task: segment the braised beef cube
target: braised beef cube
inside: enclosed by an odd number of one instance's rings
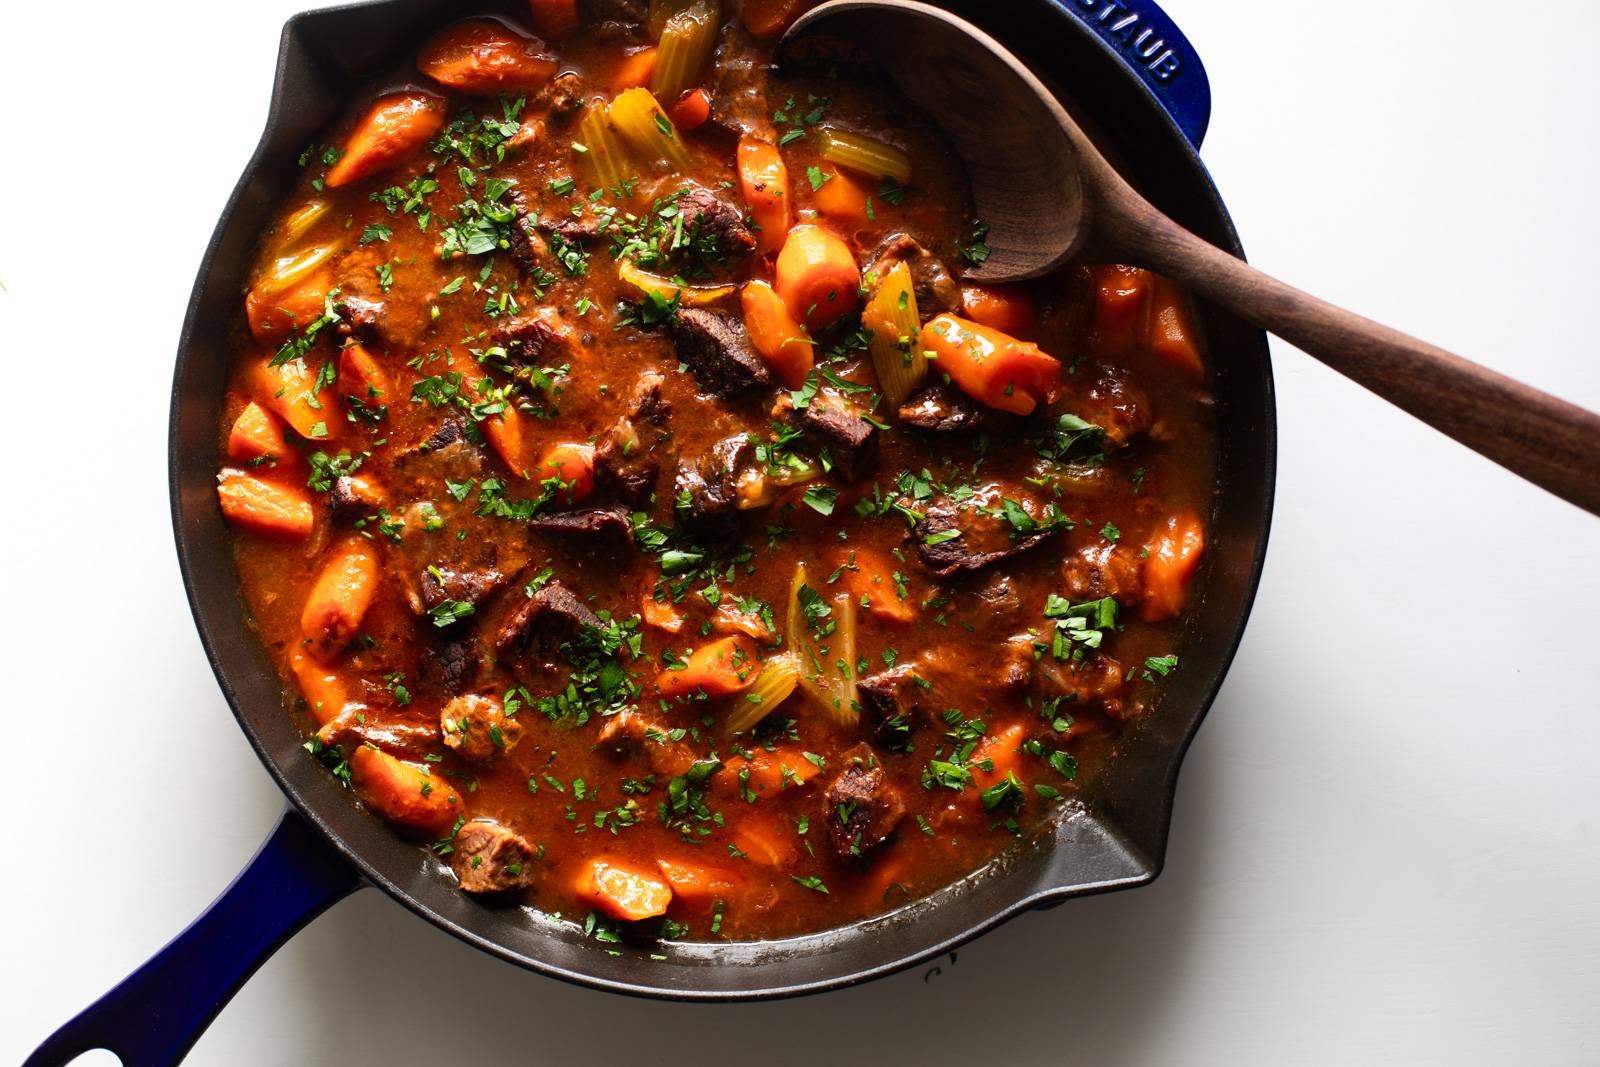
[[[1016,693],[1027,689],[1032,682],[1036,667],[1040,659],[1036,638],[1030,634],[1020,634],[1007,639],[1002,648],[997,665],[993,668],[992,683],[995,688],[1007,692]]]
[[[559,582],[550,582],[517,607],[501,628],[495,640],[495,651],[503,658],[513,657],[528,652],[547,663],[553,660],[562,644],[577,636],[588,628],[602,628],[601,620],[574,594]]]
[[[493,333],[495,342],[505,349],[507,361],[517,367],[530,367],[570,361],[580,346],[576,331],[561,319],[559,312],[550,307],[540,307],[511,321]]]
[[[478,894],[501,893],[525,888],[533,884],[538,852],[525,838],[499,823],[489,819],[475,818],[463,824],[452,838],[449,860],[462,891]]]
[[[557,214],[545,215],[540,218],[537,225],[540,232],[558,238],[570,245],[581,246],[599,237],[602,232],[601,220],[587,214],[576,215],[570,212]]]
[[[1125,447],[1135,438],[1147,432],[1154,422],[1153,410],[1145,392],[1132,382],[1127,372],[1118,368],[1106,367],[1093,379],[1085,393],[1075,404],[1075,415],[1102,428],[1104,444],[1113,449]]]
[[[1021,607],[1021,601],[1010,578],[1006,574],[994,573],[983,584],[975,590],[974,594],[982,604],[985,617],[991,620],[1008,620],[1017,615]]]
[[[606,41],[630,38],[643,38],[648,9],[646,0],[579,0],[579,23],[599,40]]]
[[[702,392],[717,397],[727,397],[770,383],[768,367],[752,346],[742,321],[733,316],[698,308],[680,309],[667,325],[679,358],[695,376]]]
[[[768,103],[767,91],[770,69],[761,46],[737,20],[729,20],[722,33],[710,74],[711,123],[732,134],[753,136],[775,143],[772,106]]]
[[[646,506],[653,495],[660,472],[659,464],[653,460],[631,454],[631,450],[638,447],[636,443],[618,443],[618,436],[606,436],[596,444],[594,462],[597,479],[611,488],[621,500],[635,507]]]
[[[1047,695],[1065,698],[1068,710],[1075,708],[1097,708],[1113,719],[1122,719],[1125,713],[1126,677],[1121,663],[1104,653],[1093,652],[1081,660],[1058,661],[1047,655],[1038,660],[1037,671]]]
[[[385,498],[380,487],[369,479],[359,475],[343,475],[334,479],[330,495],[332,511],[337,518],[349,521],[367,517],[385,506]]]
[[[661,466],[653,453],[666,435],[664,425],[672,407],[663,394],[664,378],[651,370],[643,374],[636,384],[625,414],[596,440],[594,462],[597,480],[611,488],[623,501],[636,507],[645,506],[654,494]]]
[[[425,651],[420,663],[419,686],[452,695],[458,695],[470,689],[476,681],[482,665],[479,650],[475,641],[468,636],[443,641]]]
[[[940,313],[957,311],[960,307],[960,288],[943,261],[908,234],[895,233],[884,240],[875,251],[865,274],[879,282],[900,262],[906,263],[910,269],[919,316],[926,320]]]
[[[627,417],[637,423],[649,423],[660,426],[671,415],[671,405],[664,395],[665,378],[655,371],[645,371],[636,382],[627,411]]]
[[[397,477],[391,486],[392,498],[399,501],[430,498],[444,491],[446,482],[463,483],[483,476],[487,465],[481,450],[468,439],[465,424],[452,413],[421,443],[397,457],[393,466]]]
[[[790,418],[805,430],[831,465],[831,469],[847,480],[854,481],[875,460],[877,449],[877,430],[848,401],[828,389],[815,394],[804,409],[791,410]]]
[[[686,192],[677,201],[677,209],[683,222],[683,232],[691,250],[704,266],[713,266],[748,256],[756,247],[757,241],[746,224],[744,212],[726,199],[706,188],[689,183]]]
[[[683,774],[696,762],[692,752],[682,742],[673,740],[668,727],[648,718],[635,709],[626,709],[605,719],[598,734],[598,748],[611,757],[625,761],[642,760],[659,779],[666,780]]]
[[[326,746],[341,746],[348,755],[357,745],[368,744],[394,755],[418,759],[436,751],[439,740],[439,731],[435,725],[381,719],[371,714],[371,709],[364,704],[350,704],[339,715],[317,729],[316,738]]]
[[[884,771],[874,760],[854,760],[831,783],[825,795],[827,824],[830,842],[836,855],[846,861],[865,855],[886,840],[906,813],[905,805],[897,790],[890,784]]]
[[[514,263],[523,275],[533,275],[541,269],[541,261],[548,250],[544,240],[537,232],[534,220],[520,210],[507,228],[509,252]]]
[[[1066,596],[1079,602],[1112,597],[1123,603],[1131,603],[1140,599],[1142,594],[1141,561],[1133,549],[1121,544],[1092,544],[1079,548],[1063,560],[1062,573]]]
[[[424,347],[434,326],[426,310],[431,287],[431,272],[393,270],[389,289],[380,284],[378,269],[390,259],[386,245],[370,245],[352,251],[338,260],[334,281],[343,309],[339,332],[360,336],[378,347],[406,353]]]
[[[421,572],[418,584],[423,610],[431,612],[448,603],[471,605],[474,609],[506,582],[506,575],[492,567],[479,570],[461,569],[447,562],[428,564]]]
[[[918,714],[922,709],[921,697],[925,690],[916,673],[910,665],[901,665],[858,680],[857,686],[859,702],[876,741],[892,749],[903,749],[909,742]]]
[[[588,537],[611,538],[630,543],[633,531],[627,513],[619,508],[586,508],[559,512],[543,513],[530,520],[529,525],[532,529],[547,532]]]
[[[440,731],[444,744],[463,759],[477,763],[485,763],[509,752],[521,738],[524,729],[516,719],[505,715],[501,701],[495,698],[476,695],[455,696],[440,712]]]
[[[986,420],[986,413],[982,405],[954,389],[939,385],[924,389],[910,397],[898,410],[897,414],[901,423],[929,432],[952,433],[972,431],[982,427]]]
[[[746,435],[740,434],[719,441],[697,462],[679,461],[675,479],[676,505],[683,516],[696,522],[729,517],[736,513],[739,505],[739,488],[742,480],[754,473],[754,448]]]
[[[912,529],[909,539],[922,565],[938,577],[950,577],[965,571],[975,571],[1035,548],[1060,531],[1060,526],[1046,521],[1041,507],[1019,492],[1011,496],[999,485],[991,483],[973,497],[958,504],[944,497],[924,509],[925,518]]]
[[[568,119],[584,107],[584,84],[580,75],[569,69],[558,74],[542,89],[536,94],[532,102],[534,107],[545,110],[557,121]]]

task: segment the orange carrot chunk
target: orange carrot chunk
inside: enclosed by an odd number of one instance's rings
[[[920,340],[926,354],[935,360],[932,368],[949,376],[964,393],[989,406],[1024,416],[1032,412],[1039,401],[1048,399],[1060,382],[1061,364],[1030,342],[1023,342],[990,327],[943,313],[924,325]]]
[[[302,633],[310,643],[310,650],[317,659],[328,661],[340,652],[356,635],[374,597],[378,583],[379,563],[375,547],[362,536],[351,534],[331,549],[303,608],[301,619]]]
[[[614,68],[609,81],[610,88],[617,93],[628,89],[646,87],[650,84],[658,61],[659,49],[654,46],[649,46],[624,56]]]
[[[291,488],[275,484],[234,469],[225,469],[219,473],[218,495],[224,517],[235,526],[268,536],[295,539],[309,536],[314,526],[314,512],[310,501],[304,493]]]
[[[750,862],[766,867],[781,867],[790,865],[797,861],[799,854],[796,836],[792,827],[780,816],[765,818],[751,814],[734,823],[729,833],[733,843]]]
[[[1143,570],[1145,596],[1141,610],[1141,619],[1152,622],[1173,618],[1183,613],[1189,587],[1203,552],[1205,540],[1203,526],[1198,516],[1191,514],[1173,515],[1148,545]]]
[[[324,441],[339,434],[341,422],[332,404],[333,389],[317,387],[322,379],[317,364],[308,360],[292,360],[275,367],[266,358],[246,369],[246,382],[251,394],[256,401],[277,415],[301,437],[314,442]]]
[[[1151,353],[1193,381],[1203,380],[1205,373],[1205,365],[1200,346],[1200,335],[1194,323],[1190,304],[1184,293],[1171,281],[1155,275],[1151,301],[1149,348]]]
[[[405,830],[428,837],[438,837],[448,832],[464,808],[460,796],[445,778],[432,776],[425,769],[363,744],[355,749],[350,758],[351,784],[359,797],[386,820]]]
[[[736,153],[741,195],[750,210],[750,215],[758,230],[759,246],[763,253],[771,253],[782,247],[789,229],[791,216],[788,173],[780,151],[771,143],[749,135],[740,138]]]
[[[541,459],[535,476],[549,487],[555,489],[557,499],[570,504],[583,500],[592,492],[594,484],[594,447],[585,444],[559,443],[547,450]]]
[[[780,746],[771,752],[761,748],[748,757],[737,755],[728,757],[713,779],[714,791],[723,796],[739,796],[747,800],[776,794],[784,790],[802,785],[819,775],[822,770],[805,757],[800,746]]]
[[[738,634],[715,641],[696,650],[682,668],[662,671],[657,677],[656,684],[661,695],[668,698],[683,696],[699,690],[711,697],[719,697],[741,692],[752,684],[760,669],[749,639]]]
[[[264,470],[280,469],[297,457],[285,438],[282,424],[274,415],[257,402],[250,401],[236,418],[230,430],[226,448],[228,458],[236,463],[253,465]]]
[[[339,674],[320,663],[302,647],[294,646],[288,655],[288,666],[313,718],[319,726],[325,725],[337,717],[345,706],[347,697],[345,682]]]
[[[814,344],[805,328],[794,319],[787,306],[767,282],[754,280],[744,286],[741,295],[745,326],[753,347],[788,389],[802,388],[814,362]]]
[[[348,135],[340,158],[326,174],[325,183],[328,188],[336,188],[370,177],[402,162],[417,152],[444,127],[447,115],[446,102],[432,93],[409,91],[384,96],[377,100]]]
[[[859,302],[860,272],[849,246],[833,233],[816,225],[800,224],[790,230],[778,255],[775,267],[775,288],[792,315],[814,331],[822,329],[855,310]]]
[[[679,131],[689,131],[697,128],[709,120],[711,113],[711,101],[709,96],[703,89],[695,88],[684,92],[668,110],[668,116]]]
[[[839,584],[851,594],[863,608],[882,619],[899,623],[910,623],[918,617],[917,600],[911,594],[908,586],[905,597],[900,594],[901,585],[895,581],[897,566],[874,550],[857,548],[844,553],[840,561],[841,571]]]
[[[1095,339],[1100,351],[1105,355],[1120,356],[1133,348],[1143,339],[1150,297],[1152,275],[1147,270],[1117,265],[1102,265],[1089,268],[1095,299],[1093,319]]]
[[[528,477],[524,455],[525,424],[521,413],[511,402],[506,402],[500,410],[487,413],[479,425],[492,446],[509,469],[519,477]],[[475,361],[469,355],[455,354],[450,363],[451,369],[461,374],[463,392],[474,404],[490,402],[494,383]]]
[[[803,13],[816,4],[819,0],[743,0],[740,12],[741,19],[751,34],[759,38],[776,38]]]
[[[338,368],[337,389],[352,420],[361,418],[363,414],[373,418],[384,413],[390,394],[388,377],[368,351],[357,343],[342,350]]]
[[[497,93],[534,90],[547,83],[559,67],[557,61],[543,50],[543,41],[516,32],[500,22],[483,18],[463,20],[446,28],[430,40],[418,54],[417,67],[420,72],[451,89],[474,95],[491,96]]]
[[[969,794],[975,796],[1001,782],[1010,774],[1017,772],[1023,763],[1020,747],[1025,739],[1026,729],[1019,722],[987,736],[975,747],[967,762],[977,792]]]
[[[263,346],[275,348],[319,318],[324,310],[325,295],[330,285],[331,274],[318,273],[289,290],[272,296],[262,296],[254,288],[246,294],[246,318],[252,336]]]
[[[600,911],[614,918],[625,921],[636,921],[663,915],[672,901],[673,890],[655,864],[648,869],[637,868],[613,859],[598,858],[584,862],[574,886],[577,895],[590,902]]]
[[[1019,285],[994,285],[990,286],[970,284],[961,287],[961,304],[964,317],[1012,336],[1032,334],[1037,326],[1037,315],[1033,299],[1027,288]]]
[[[658,868],[669,884],[674,898],[688,905],[698,908],[710,906],[716,899],[725,899],[737,892],[742,882],[740,875],[724,869],[687,861],[661,858],[657,860]]]
[[[652,591],[646,590],[641,601],[641,617],[644,624],[669,633],[675,634],[681,632],[685,623],[684,618],[671,603],[656,598]]]
[[[818,211],[831,222],[848,231],[853,231],[866,227],[869,221],[868,200],[873,190],[858,177],[830,163],[823,163],[818,167],[823,183],[813,194],[813,201]]]
[[[554,39],[566,36],[577,29],[579,22],[577,0],[530,0],[530,15],[534,26],[538,32],[548,38]]]

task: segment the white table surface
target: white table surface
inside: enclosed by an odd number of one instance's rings
[[[473,951],[368,890],[335,907],[264,966],[193,1051],[197,1065],[443,1063],[486,1051],[492,1062],[697,1064],[854,1062],[1187,1063],[1600,1063],[1600,523],[1500,471],[1276,343],[1282,445],[1277,516],[1266,574],[1243,649],[1183,772],[1166,874],[1152,887],[1023,917],[969,947],[931,979],[919,971],[822,998],[747,1007],[633,1002],[548,981]],[[0,1062],[11,1062],[172,936],[224,886],[276,819],[282,802],[223,704],[190,622],[170,542],[164,457],[169,368],[195,263],[263,121],[280,23],[308,0],[164,4],[14,5],[0,34],[0,346],[7,363],[5,578],[6,876],[0,879]],[[1490,0],[1416,0],[1374,7],[1309,0],[1168,0],[1209,64],[1217,105],[1205,154],[1255,261],[1318,293],[1600,409],[1593,41],[1600,37],[1600,5],[1553,0],[1523,12]]]

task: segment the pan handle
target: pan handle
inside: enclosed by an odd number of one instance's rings
[[[292,807],[238,877],[196,920],[149,961],[57,1031],[25,1061],[24,1067],[61,1067],[88,1050],[105,1049],[115,1053],[125,1067],[165,1067],[179,1063],[213,1019],[249,977],[283,943],[324,910],[363,884],[350,865]]]
[[[1088,25],[1152,92],[1188,140],[1199,149],[1210,121],[1212,99],[1208,76],[1196,50],[1170,17],[1152,0],[1052,0],[1055,4]]]

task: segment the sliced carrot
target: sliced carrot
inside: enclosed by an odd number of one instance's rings
[[[1037,329],[1037,314],[1033,298],[1026,287],[1019,285],[994,285],[990,286],[970,284],[961,287],[962,313],[966,318],[1013,336],[1027,336]]]
[[[872,905],[882,904],[890,892],[898,887],[903,894],[905,888],[903,877],[911,866],[912,854],[904,844],[892,844],[880,850],[870,869],[861,882],[858,891],[861,900]]]
[[[447,115],[446,101],[437,95],[416,91],[385,95],[375,102],[348,135],[340,158],[326,174],[325,183],[328,188],[337,188],[372,176],[400,163],[418,151],[443,128]]]
[[[363,744],[355,749],[350,757],[351,784],[359,796],[384,819],[406,830],[429,836],[439,836],[449,831],[458,815],[464,811],[464,805],[459,795],[445,778],[432,776],[425,768],[404,762],[389,754]]]
[[[787,388],[798,389],[802,387],[814,364],[814,343],[805,328],[794,318],[787,306],[767,282],[754,279],[743,287],[741,295],[745,326],[753,347]]]
[[[719,697],[741,692],[752,684],[760,669],[751,640],[741,635],[733,635],[704,645],[691,654],[684,668],[664,670],[657,676],[656,685],[661,695],[668,698],[683,696],[698,690],[710,697]]]
[[[294,646],[289,653],[288,665],[313,719],[322,727],[340,715],[347,702],[347,690],[343,677],[319,662],[300,646]]]
[[[824,328],[856,309],[859,303],[860,272],[849,246],[832,232],[812,224],[800,224],[790,230],[778,255],[775,267],[775,289],[794,317],[815,331]]]
[[[1153,276],[1147,270],[1119,265],[1102,265],[1089,268],[1094,295],[1093,325],[1096,343],[1104,355],[1120,356],[1137,346],[1144,338]]]
[[[548,38],[554,39],[563,37],[575,31],[579,24],[577,0],[530,0],[530,15],[534,26],[538,32]]]
[[[980,741],[971,754],[967,762],[976,790],[974,796],[1004,780],[1007,776],[1019,770],[1022,764],[1022,755],[1020,747],[1025,739],[1025,728],[1020,722],[990,734]],[[979,766],[985,761],[991,765],[989,769]]]
[[[449,26],[433,37],[418,54],[417,67],[420,72],[447,87],[465,93],[482,96],[537,89],[549,81],[558,68],[557,60],[543,50],[543,41],[511,30],[507,25],[491,19],[473,17]]]
[[[656,864],[669,884],[674,898],[693,907],[709,907],[716,899],[725,899],[737,892],[744,880],[735,872],[690,861],[660,858]]]
[[[900,623],[911,623],[918,617],[917,600],[910,595],[909,588],[905,596],[901,596],[895,578],[897,567],[886,558],[873,550],[857,548],[845,553],[839,563],[844,568],[840,575],[840,584],[868,611],[884,620]]]
[[[771,253],[782,248],[789,230],[791,217],[790,187],[786,165],[778,148],[769,142],[747,134],[741,137],[736,150],[736,160],[742,198],[749,207],[751,218],[758,230],[759,247],[763,253]]]
[[[513,403],[508,402],[501,411],[488,415],[479,423],[487,439],[509,469],[520,477],[528,477],[525,458],[525,419]],[[464,393],[475,402],[486,399],[494,383],[475,361],[469,355],[453,354],[450,364],[451,369],[461,374]]]
[[[728,832],[732,842],[749,861],[765,867],[786,867],[796,862],[799,856],[798,838],[784,817],[750,812],[734,821]]]
[[[813,193],[813,201],[818,211],[831,222],[849,232],[868,226],[868,201],[873,190],[857,176],[830,163],[822,163],[819,168],[824,183]]]
[[[330,549],[302,611],[301,628],[315,657],[326,662],[336,656],[357,633],[374,597],[378,585],[379,563],[376,547],[364,537],[351,534]]]
[[[611,74],[608,86],[617,93],[632,88],[647,87],[651,81],[657,64],[659,49],[654,46],[648,46],[624,55]]]
[[[345,347],[340,354],[336,389],[353,416],[355,411],[377,412],[384,409],[391,395],[388,377],[370,353],[360,344]]]
[[[323,313],[325,296],[331,284],[331,274],[322,271],[308,278],[289,290],[270,297],[259,295],[254,288],[246,294],[246,318],[252,336],[265,347],[275,348],[320,317]]]
[[[1203,553],[1205,541],[1204,528],[1198,516],[1186,513],[1172,516],[1148,545],[1143,569],[1144,585],[1144,599],[1141,610],[1141,619],[1150,622],[1173,618],[1182,613],[1187,597],[1188,589]]]
[[[578,896],[590,902],[599,910],[616,919],[627,921],[643,920],[664,914],[673,899],[673,890],[655,864],[648,869],[634,867],[613,859],[597,858],[584,862],[573,887]]]
[[[314,512],[310,501],[305,493],[292,488],[272,483],[238,470],[226,468],[219,473],[218,495],[224,517],[233,525],[263,535],[293,539],[309,537],[314,525]]]
[[[342,424],[333,405],[333,390],[324,385],[319,390],[318,385],[323,380],[315,363],[294,359],[275,367],[266,358],[247,368],[246,378],[248,387],[255,400],[278,416],[303,438],[318,442],[337,436]]]
[[[1200,345],[1200,337],[1188,298],[1176,284],[1159,276],[1154,276],[1151,304],[1149,348],[1153,354],[1192,380],[1201,381],[1205,374],[1205,364]]]
[[[747,757],[736,755],[729,757],[713,779],[716,793],[725,796],[743,796],[747,793],[758,798],[777,794],[786,789],[802,785],[819,775],[822,769],[805,757],[800,746],[782,746],[772,751],[757,749]]]
[[[292,464],[299,456],[288,443],[280,420],[256,401],[250,401],[236,418],[230,430],[226,448],[227,457],[235,463],[251,465],[261,471],[280,470]]]
[[[583,500],[592,492],[594,484],[594,448],[588,444],[560,443],[548,449],[539,462],[535,475],[542,482],[559,482],[556,494],[558,499],[570,504]]]
[[[711,98],[703,89],[695,88],[684,92],[668,110],[668,115],[679,131],[692,131],[709,120],[711,113]]]
[[[671,603],[656,598],[652,591],[647,590],[642,597],[641,606],[641,616],[644,624],[672,634],[681,632],[685,624],[684,618]]]
[[[776,38],[803,13],[816,4],[819,0],[743,0],[740,11],[740,18],[751,34],[759,38]]]
[[[921,343],[926,354],[934,360],[934,369],[947,375],[963,392],[989,406],[1021,415],[1030,414],[1041,400],[1047,401],[1060,382],[1061,364],[1031,342],[1023,342],[990,327],[944,313],[931,320],[922,330]]]

